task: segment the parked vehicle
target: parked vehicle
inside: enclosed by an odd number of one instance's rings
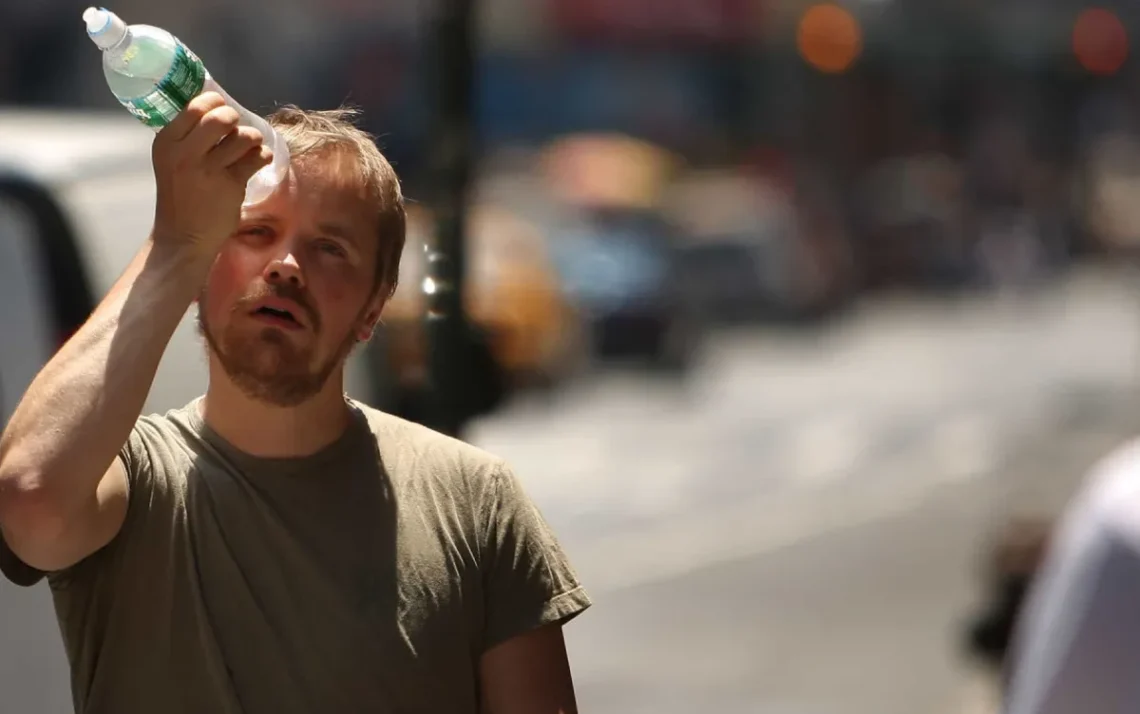
[[[551,194],[563,210],[550,231],[550,248],[566,294],[585,317],[593,357],[602,362],[630,359],[671,372],[687,370],[700,340],[701,324],[684,273],[681,248],[684,243],[678,225],[663,213],[662,198],[677,162],[671,153],[650,143],[620,135],[590,134],[564,137],[543,150],[542,164]]]
[[[499,205],[481,202],[473,207],[468,222],[465,300],[472,353],[468,362],[473,390],[478,392],[468,410],[474,414],[490,410],[503,395],[491,394],[497,384],[504,392],[540,385],[556,385],[574,366],[576,349],[577,317],[574,307],[561,292],[558,277],[538,227]],[[427,377],[427,344],[424,326],[427,304],[426,250],[436,229],[428,211],[413,206],[409,213],[409,228],[398,288],[385,312],[382,330],[388,369],[401,386],[401,400],[416,399],[408,393],[421,390]]]
[[[828,205],[824,194],[795,197],[777,182],[734,170],[699,172],[672,186],[668,202],[669,215],[684,228],[681,255],[683,276],[705,322],[718,325],[807,319],[825,315],[853,298],[855,289],[854,263],[839,221],[834,220],[835,205]]]
[[[582,210],[580,219],[551,238],[551,247],[566,293],[582,312],[587,322],[594,357],[603,362],[630,358],[668,370],[683,370],[688,367],[702,331],[683,273],[679,241],[673,227],[657,213],[633,208],[597,207]]]

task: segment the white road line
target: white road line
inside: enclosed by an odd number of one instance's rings
[[[932,432],[931,437],[881,461],[864,465],[866,478],[845,480],[824,489],[788,489],[737,500],[713,512],[682,514],[639,530],[577,543],[569,542],[571,554],[592,587],[600,592],[667,580],[708,566],[775,552],[823,535],[919,510],[949,490],[990,475],[1003,456],[1001,449],[1013,446],[1006,435],[995,433],[987,415],[964,415],[957,416]],[[977,450],[978,456],[961,453]]]
[[[624,508],[633,515],[644,518],[672,516],[683,511],[686,503],[687,488],[699,478],[696,468],[696,461],[688,458],[679,458],[665,451],[655,450],[626,475]]]
[[[818,536],[907,512],[924,503],[940,490],[927,481],[910,478],[871,481],[854,488],[789,493],[774,497],[757,497],[734,503],[711,514],[678,517],[642,530],[579,543],[567,542],[571,557],[593,590],[604,592],[670,579],[708,566],[777,551]]]
[[[864,457],[872,442],[872,436],[865,421],[850,413],[840,413],[832,415],[823,415],[792,431],[783,447],[786,456],[787,480],[795,484],[816,487],[827,485],[851,473]]]
[[[938,425],[930,435],[928,445],[931,472],[946,481],[968,480],[986,475],[998,466],[1001,455],[1000,450],[1005,438],[1000,426],[991,418],[979,413],[965,413]]]

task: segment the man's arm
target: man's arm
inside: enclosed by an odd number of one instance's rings
[[[127,510],[128,480],[124,466],[117,457],[141,411],[168,342],[205,279],[218,249],[237,224],[246,180],[269,160],[257,131],[237,126],[238,116],[217,94],[207,93],[195,98],[184,112],[156,136],[153,153],[157,190],[154,232],[129,267],[88,320],[33,380],[0,438],[0,533],[9,549],[27,565],[44,572],[67,568],[109,543],[121,527]]]
[[[41,571],[54,571],[70,566],[107,544],[119,529],[126,513],[127,481],[122,462],[116,458],[142,408],[166,345],[195,293],[185,285],[176,262],[154,251],[150,240],[88,320],[42,370],[27,390],[0,440],[0,528],[7,546],[25,563]]]
[[[576,714],[577,710],[573,683],[561,626],[552,624],[515,637],[491,649],[482,656],[480,664],[480,678],[482,697],[482,713],[487,714]]]

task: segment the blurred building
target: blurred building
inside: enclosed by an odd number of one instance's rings
[[[1102,138],[1114,132],[1132,136],[1136,109],[1136,64],[1127,40],[1140,26],[1140,10],[1120,2],[1091,6],[1080,0],[1049,3],[924,0],[479,0],[478,121],[484,155],[538,150],[553,138],[574,132],[617,131],[660,144],[682,155],[689,167],[743,170],[778,179],[809,214],[837,213],[869,284],[907,279],[958,282],[1003,271],[973,266],[1014,249],[984,245],[987,235],[1018,230],[1031,235],[1048,259],[1116,241],[1121,212],[1110,208],[1130,172],[1105,166]],[[123,0],[113,8],[129,21],[162,25],[179,35],[204,58],[216,78],[245,104],[264,111],[281,101],[322,108],[349,101],[365,109],[365,120],[399,168],[413,197],[421,193],[431,47],[423,32],[431,3],[372,3],[361,0],[158,3]],[[114,108],[100,76],[97,52],[83,36],[79,6],[57,0],[10,0],[0,7],[0,103]]]

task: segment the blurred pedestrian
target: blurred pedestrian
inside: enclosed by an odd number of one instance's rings
[[[1051,531],[1051,523],[1048,519],[1026,518],[1015,518],[1005,525],[989,548],[986,571],[987,598],[984,608],[971,624],[968,634],[969,651],[996,673],[1005,676],[1009,651],[1015,626],[1021,614],[1027,594],[1034,580],[1047,547]]]
[[[967,625],[965,642],[970,664],[961,694],[951,711],[955,714],[997,714],[1000,710],[1008,672],[1010,646],[1014,629],[1047,547],[1052,529],[1050,519],[1019,517],[1010,520],[987,546],[984,570],[986,597],[979,612]]]
[[[1108,457],[1098,468],[1063,520],[1034,586],[1017,630],[1012,653],[1012,673],[1006,711],[1010,714],[1062,714],[1091,712],[1106,714],[1140,711],[1140,610],[1140,444],[1133,444]]]

